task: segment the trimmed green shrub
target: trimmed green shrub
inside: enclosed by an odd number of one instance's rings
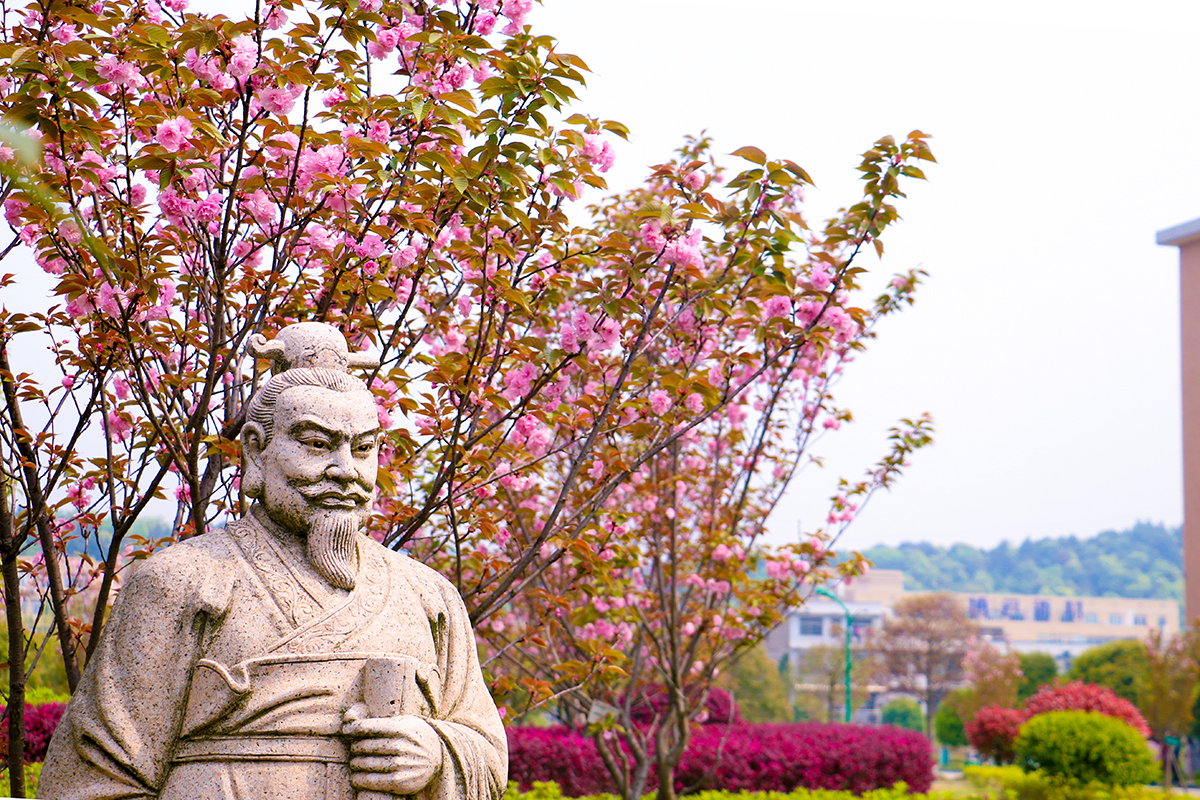
[[[964,723],[958,706],[953,697],[949,697],[940,704],[933,720],[936,740],[943,745],[953,747],[964,746],[968,743],[964,728]]]
[[[924,716],[918,703],[910,698],[898,698],[886,704],[882,710],[882,723],[914,731],[922,731],[924,727]]]
[[[1071,784],[1080,785],[1096,782],[1113,786],[1123,786],[1145,783],[1155,779],[1158,773],[1145,739],[1133,728],[1119,719],[1091,711],[1056,711],[1037,715],[1022,725],[1015,744],[1016,763],[1027,771],[1038,770],[1047,776],[1060,778]]]

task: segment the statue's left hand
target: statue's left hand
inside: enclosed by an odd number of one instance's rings
[[[442,742],[432,726],[421,717],[408,715],[385,718],[367,718],[365,706],[357,705],[346,712],[343,734],[355,740],[351,746],[351,783],[356,789],[383,792],[395,795],[411,795],[423,789],[436,777],[442,766]]]

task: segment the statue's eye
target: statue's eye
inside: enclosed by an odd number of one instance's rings
[[[374,440],[368,440],[357,443],[354,449],[357,456],[364,457],[369,456],[373,451],[376,444]]]
[[[324,451],[329,449],[329,443],[324,437],[316,436],[308,436],[304,437],[301,437],[301,443],[310,448],[316,450]]]

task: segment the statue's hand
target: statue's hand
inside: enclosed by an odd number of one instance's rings
[[[351,783],[356,789],[383,792],[395,795],[411,795],[423,789],[437,776],[442,764],[442,742],[432,726],[421,717],[408,715],[385,718],[367,718],[365,706],[358,704],[346,712],[343,734],[355,740],[351,746]]]

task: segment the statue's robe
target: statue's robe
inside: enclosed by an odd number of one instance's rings
[[[349,741],[341,733],[345,710],[362,699],[363,667],[369,657],[406,656],[418,659],[419,691],[406,696],[404,713],[420,713],[441,739],[442,763],[437,776],[420,796],[424,800],[499,800],[506,784],[507,748],[502,723],[482,677],[473,632],[463,602],[450,582],[423,565],[360,536],[358,581],[350,593],[335,590],[319,578],[296,545],[263,518],[253,516],[156,553],[135,569],[121,592],[99,644],[51,742],[42,774],[39,796],[56,800],[114,800],[124,798],[175,800],[354,800],[348,764]]]

